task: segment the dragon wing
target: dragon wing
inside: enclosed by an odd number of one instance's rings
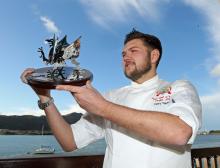
[[[63,57],[65,60],[68,59],[73,59],[74,57],[74,59],[78,57],[80,53],[80,41],[81,35],[80,37],[75,40],[75,41],[65,48]]]

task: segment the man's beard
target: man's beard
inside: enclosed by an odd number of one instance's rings
[[[142,67],[142,68],[138,70],[135,65],[136,64],[132,65],[135,66],[135,69],[131,72],[129,74],[125,72],[127,71],[125,69],[124,72],[125,76],[133,81],[136,81],[142,77],[142,76],[150,71],[152,67],[150,63],[149,63],[144,67]]]

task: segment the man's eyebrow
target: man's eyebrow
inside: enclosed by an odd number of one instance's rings
[[[136,46],[132,46],[127,49],[128,50],[129,50],[137,48],[137,49],[141,47]],[[124,50],[123,49],[123,51],[124,51]]]
[[[139,49],[141,47],[135,46],[133,46],[128,49],[135,49],[135,48]]]
[[[137,49],[135,48],[139,49],[139,47],[137,46],[132,46],[130,47],[126,50]],[[122,54],[126,52],[124,49],[122,52]]]

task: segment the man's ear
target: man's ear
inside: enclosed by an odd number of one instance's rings
[[[155,49],[151,51],[151,62],[152,64],[156,64],[159,58],[159,56],[160,54],[158,49]]]

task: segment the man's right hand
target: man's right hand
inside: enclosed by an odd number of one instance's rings
[[[62,147],[65,151],[71,151],[77,149],[77,147],[74,138],[71,126],[67,123],[59,112],[54,103],[51,104],[51,105],[44,109],[47,119],[49,125],[54,135]],[[39,98],[41,103],[44,103],[51,99],[50,92],[50,91],[51,90],[38,88],[31,86]],[[36,69],[30,68],[29,68],[25,70],[24,71],[21,75],[21,80],[26,84],[28,84],[27,77],[32,74],[35,70]]]
[[[32,88],[40,99],[42,101],[40,102],[45,102],[51,97],[50,95],[50,91],[51,90],[38,88],[31,86]],[[28,84],[27,77],[32,74],[35,70],[36,69],[31,68],[27,68],[21,75],[20,77],[23,83]]]

